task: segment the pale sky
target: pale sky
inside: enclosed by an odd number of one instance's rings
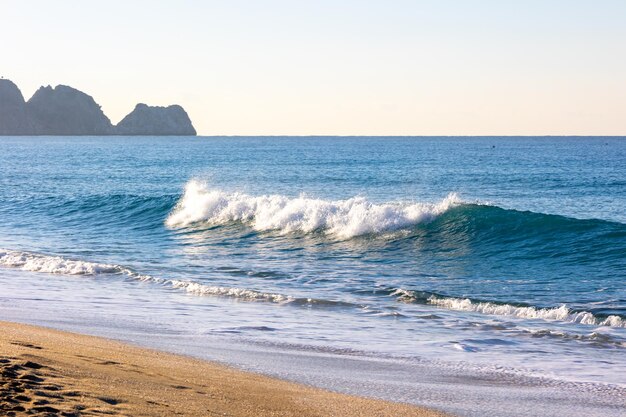
[[[152,105],[181,104],[187,111],[201,135],[626,135],[626,0],[470,0],[302,1],[82,0],[0,0],[0,75],[15,81],[27,100],[40,85],[67,84],[92,95],[115,124],[140,101]]]

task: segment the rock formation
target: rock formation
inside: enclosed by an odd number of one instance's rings
[[[123,135],[196,135],[196,132],[185,110],[180,105],[172,105],[167,107],[151,106],[141,103],[136,105],[134,110],[118,123],[116,127],[116,134]]]
[[[116,126],[112,125],[109,119],[92,97],[74,88],[63,85],[42,87],[26,102],[17,86],[9,80],[0,79],[0,135],[171,135],[196,135],[196,132],[186,112],[181,106],[155,107],[140,104]]]
[[[59,85],[54,88],[49,86],[40,88],[26,104],[28,114],[32,121],[36,135],[107,135],[113,133],[113,127],[109,119],[105,116],[100,107],[91,96],[68,86]]]
[[[26,107],[24,99],[18,87],[12,81],[4,79],[0,79],[0,135],[10,135],[31,134],[33,129],[26,111]]]

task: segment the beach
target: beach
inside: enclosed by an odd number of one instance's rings
[[[626,417],[626,52],[626,1],[574,2],[433,1],[393,2],[275,2],[190,1],[24,2],[2,2],[3,64],[0,68],[0,417],[159,416],[306,416]]]
[[[368,137],[47,137],[4,137],[0,145],[0,320],[99,337],[228,366],[246,372],[338,393],[438,410],[460,416],[622,417],[626,408],[626,332],[624,192],[626,141],[620,138]],[[119,402],[116,406],[94,398],[94,405],[121,410],[145,394],[121,390],[102,394]],[[205,388],[164,392],[150,387],[150,402],[173,394],[188,408],[207,399],[183,398]],[[78,369],[116,370],[80,359]],[[294,394],[291,403],[301,416],[302,396]],[[30,341],[12,338],[43,347],[38,335]],[[100,373],[97,382],[114,378]],[[112,357],[101,361],[128,362]],[[178,380],[164,386],[186,385]]]
[[[418,416],[428,417],[445,416],[441,413],[413,406],[340,394],[237,370],[214,363],[133,346],[101,338],[8,322],[0,322],[0,367],[2,371],[0,398],[0,412],[4,415],[77,415],[180,416]]]

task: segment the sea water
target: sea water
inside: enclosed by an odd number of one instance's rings
[[[621,415],[626,395],[626,138],[593,137],[0,137],[0,318],[98,334],[234,364],[241,367],[338,390],[433,406],[464,415],[481,415],[487,406],[504,415],[537,415],[527,403],[560,404],[553,412]],[[510,411],[493,399],[511,397],[502,385],[544,387],[545,396],[520,397]],[[478,375],[491,389],[460,396]],[[591,399],[583,406],[570,402],[576,395]],[[456,385],[448,392],[441,386],[454,380]]]

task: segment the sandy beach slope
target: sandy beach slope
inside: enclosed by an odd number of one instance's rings
[[[8,322],[0,322],[0,415],[80,416],[109,415],[138,416],[431,416],[445,416],[441,413],[406,405],[339,394],[232,369],[218,364],[127,345],[105,339]]]

